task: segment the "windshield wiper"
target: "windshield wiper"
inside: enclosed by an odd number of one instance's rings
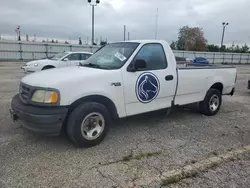
[[[87,64],[81,64],[81,66],[92,67],[100,68],[101,67],[97,64],[89,63]]]
[[[89,63],[87,64],[80,64],[80,66],[89,67],[97,68],[102,69],[110,69],[107,67],[101,66],[97,64]]]

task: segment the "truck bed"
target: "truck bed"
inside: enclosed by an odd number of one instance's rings
[[[213,84],[217,84],[222,85],[222,94],[225,95],[230,93],[234,87],[235,83],[236,75],[236,68],[232,66],[222,65],[197,65],[191,64],[193,65],[178,65],[177,72],[177,77],[178,79],[177,84],[177,88],[175,100],[175,104],[181,105],[186,104],[193,102],[202,101],[206,95],[207,91]]]

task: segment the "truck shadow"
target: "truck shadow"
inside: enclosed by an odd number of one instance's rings
[[[149,128],[155,129],[160,128],[160,123],[165,122],[170,123],[179,119],[179,120],[186,119],[185,117],[188,116],[199,117],[200,115],[197,109],[194,105],[188,105],[190,106],[174,107],[171,111],[171,113],[167,115],[167,109],[142,114],[116,120],[111,124],[110,130],[106,138],[101,144],[105,144],[106,140],[112,139],[112,141],[119,140],[121,136],[123,137],[127,137],[130,131],[136,133],[137,130],[139,135],[141,130],[142,129]],[[65,133],[57,137],[45,136],[34,133],[27,130],[23,129],[22,133],[23,132],[26,138],[34,144],[42,144],[49,148],[53,149],[55,148],[58,150],[68,148],[76,148],[69,139]]]

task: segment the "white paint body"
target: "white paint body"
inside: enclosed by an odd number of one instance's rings
[[[70,60],[66,58],[73,54],[81,54],[92,55],[92,53],[86,52],[65,52],[65,55],[58,59],[44,59],[31,61],[27,63],[26,64],[26,65],[22,67],[25,73],[29,73],[38,72],[42,70],[43,68],[47,66],[51,66],[55,68],[60,68],[64,67],[77,66],[80,64],[78,63],[84,63],[85,60],[80,60],[82,59],[76,60]]]
[[[69,68],[53,69],[29,75],[23,78],[20,82],[33,86],[37,86],[47,88],[54,88],[60,91],[60,105],[65,106],[69,106],[77,100],[87,96],[98,95],[109,98],[114,104],[117,110],[117,113],[120,118],[133,115],[165,108],[171,107],[173,101],[175,105],[182,105],[202,101],[211,86],[216,83],[223,83],[223,94],[229,94],[235,86],[236,70],[235,68],[218,68],[191,69],[193,68],[179,69],[176,66],[175,56],[166,41],[130,41],[140,43],[139,45],[127,61],[120,69],[112,70],[108,70],[86,67],[73,67]],[[149,43],[159,43],[163,46],[168,64],[166,69],[148,71],[128,72],[127,68],[137,53],[143,45]],[[160,86],[159,93],[155,99],[148,103],[143,103],[139,101],[136,95],[135,88],[138,77],[145,72],[151,72],[158,78]],[[173,80],[167,82],[164,78],[168,75],[173,75]],[[117,87],[111,84],[114,83],[121,83],[121,86]]]

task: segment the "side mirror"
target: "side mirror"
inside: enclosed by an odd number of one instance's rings
[[[133,67],[129,67],[128,70],[130,72],[134,72],[138,70],[145,69],[146,67],[146,61],[142,59],[136,59],[132,65],[133,65]]]
[[[68,61],[69,59],[68,58],[64,58],[63,61]]]

